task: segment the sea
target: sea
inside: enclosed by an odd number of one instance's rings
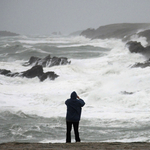
[[[58,36],[54,35],[18,35],[20,36],[0,37],[0,69],[4,69],[11,70],[11,72],[21,72],[29,69],[33,66],[23,66],[23,64],[29,60],[31,56],[43,58],[49,55],[52,57],[67,57],[71,63],[66,65],[61,65],[43,68],[44,72],[53,71],[60,76],[54,80],[47,79],[42,82],[41,83],[37,77],[31,79],[19,77],[11,77],[0,75],[0,143],[13,142],[26,142],[49,143],[65,143],[66,139],[66,123],[65,119],[66,115],[66,107],[65,102],[70,96],[71,92],[76,91],[80,98],[84,100],[86,104],[82,109],[82,114],[79,126],[80,137],[82,142],[150,142],[150,68],[132,68],[131,66],[138,62],[144,62],[147,58],[141,54],[130,52],[126,43],[120,39],[113,38],[103,39],[89,39],[82,36],[76,36],[62,35]],[[148,44],[145,37],[132,36],[132,40],[140,42],[143,46],[147,46]],[[72,142],[75,142],[73,129],[72,131]]]

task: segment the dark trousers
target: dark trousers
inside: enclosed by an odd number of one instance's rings
[[[66,143],[71,143],[71,135],[72,125],[73,125],[75,137],[76,142],[80,142],[79,133],[78,129],[79,127],[79,122],[74,122],[66,121],[67,132],[66,135]]]

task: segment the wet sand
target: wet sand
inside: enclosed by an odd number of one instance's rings
[[[0,144],[0,150],[150,150],[150,143],[139,142],[127,143],[118,143],[120,142],[109,143],[101,142],[103,143],[95,142],[84,142],[82,143],[72,143],[68,144],[64,143],[6,143]]]

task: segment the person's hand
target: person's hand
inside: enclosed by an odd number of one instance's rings
[[[77,94],[77,98],[80,99],[78,95]]]

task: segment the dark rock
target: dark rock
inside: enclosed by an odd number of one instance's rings
[[[40,81],[43,81],[48,78],[52,80],[53,80],[59,76],[53,72],[47,72],[45,73],[44,73],[40,76],[39,77]]]
[[[15,73],[10,73],[6,75],[12,77],[21,76],[21,74],[17,72]]]
[[[137,63],[132,66],[132,68],[140,67],[143,68],[150,67],[150,59],[142,63]]]
[[[50,55],[46,56],[45,58],[41,58],[32,56],[29,61],[23,64],[23,66],[27,66],[32,65],[33,66],[40,65],[44,67],[50,67],[60,65],[64,65],[72,63],[70,62],[72,61],[67,61],[69,60],[65,57],[55,57],[51,58]]]
[[[43,70],[42,66],[38,65],[36,66],[35,66],[30,69],[26,71],[22,72],[22,76],[25,77],[29,78],[33,78],[37,76],[39,77],[40,76],[43,74]]]
[[[140,42],[134,41],[130,41],[125,44],[128,46],[130,52],[133,53],[143,53],[147,51],[146,48],[143,47]]]
[[[142,46],[140,42],[133,41],[129,41],[126,45],[128,46],[130,52],[133,53],[140,53],[144,55],[144,56],[149,58],[150,54],[150,46],[144,47]],[[139,62],[133,65],[131,68],[139,67],[143,68],[148,67],[150,66],[150,59],[148,59],[148,60],[142,63]]]
[[[92,28],[89,28],[81,32],[81,35],[86,37],[89,38],[94,38],[94,37],[96,30]]]
[[[29,61],[24,63],[23,66],[26,66],[33,65],[33,66],[37,64],[37,63],[40,59],[41,58],[32,56]]]
[[[50,66],[55,66],[60,64],[61,60],[61,58],[55,57],[54,56],[51,60]]]
[[[43,81],[48,78],[51,80],[53,80],[59,76],[53,72],[48,72],[44,73],[43,71],[43,67],[39,65],[35,66],[34,66],[30,69],[26,71],[18,73],[19,72],[13,73],[9,70],[4,69],[0,69],[0,74],[3,75],[11,77],[21,77],[32,78],[37,77],[41,80],[39,81]]]
[[[9,70],[4,69],[0,69],[0,74],[3,75],[12,77],[19,76],[19,73],[15,72],[17,73],[13,73]]]
[[[49,66],[51,58],[50,55],[46,56],[45,58],[41,59],[38,61],[38,65],[42,65],[44,67]]]
[[[137,35],[140,37],[143,36],[141,37],[145,37],[149,45],[150,43],[150,28],[149,30],[145,30],[138,33]]]
[[[51,60],[49,65],[50,67],[60,65],[64,65],[72,63],[71,62],[71,61],[68,62],[67,58],[63,57],[58,58],[60,57],[53,57]]]
[[[143,54],[146,58],[150,58],[150,46],[144,47],[142,46],[140,42],[134,41],[130,41],[126,43],[126,46],[128,46],[130,52],[133,53],[138,53]]]
[[[123,39],[127,37],[129,37],[134,34],[141,29],[148,29],[150,26],[150,24],[148,23],[120,23],[116,24],[112,24],[103,26],[98,27],[100,28],[94,29],[90,29],[90,28],[86,30],[83,31],[80,35],[84,36],[91,39],[101,39],[112,38]]]
[[[65,57],[60,57],[61,61],[60,60],[60,65],[66,65],[71,63],[72,62],[67,60],[69,59]]]
[[[133,92],[121,91],[121,93],[127,95],[131,95],[135,93]]]
[[[10,73],[12,72],[9,70],[4,69],[0,69],[0,74],[5,75],[9,74]]]

